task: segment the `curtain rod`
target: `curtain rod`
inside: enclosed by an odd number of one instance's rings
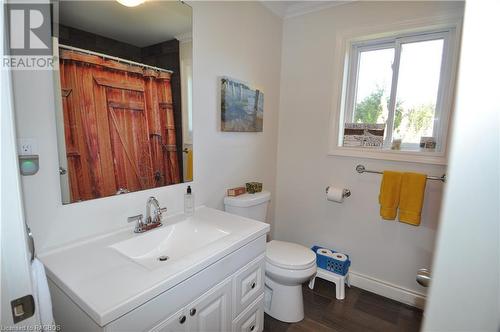
[[[141,63],[117,57],[116,57],[101,53],[75,47],[67,45],[62,44],[58,44],[59,48],[80,52],[105,58],[112,60],[137,66],[151,69],[164,72],[173,73],[173,71],[153,66],[148,65]]]

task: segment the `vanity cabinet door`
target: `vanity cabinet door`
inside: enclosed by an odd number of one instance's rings
[[[265,266],[265,256],[261,255],[237,273],[234,278],[233,293],[233,318],[237,317],[247,307],[258,297],[264,292]]]
[[[189,322],[189,331],[212,332],[229,331],[231,328],[231,279],[227,279],[215,287],[189,305],[186,309]]]
[[[162,322],[150,331],[155,332],[188,332],[188,316],[185,309],[182,309]]]
[[[261,294],[257,300],[252,304],[239,316],[233,321],[232,328],[232,332],[260,332],[263,330],[264,320],[264,294]]]

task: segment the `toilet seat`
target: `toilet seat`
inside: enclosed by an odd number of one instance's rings
[[[266,260],[268,264],[288,270],[305,270],[311,268],[316,265],[316,255],[308,248],[304,246],[293,243],[282,241],[273,240],[268,242],[266,248]]]

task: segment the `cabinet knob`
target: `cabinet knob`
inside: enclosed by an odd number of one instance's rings
[[[251,285],[251,287],[253,290],[256,286],[256,284],[254,281]]]
[[[253,325],[250,327],[250,331],[253,331],[255,329],[255,325]]]
[[[186,320],[186,316],[184,315],[179,318],[179,322],[180,324],[184,324]]]
[[[194,316],[196,314],[196,310],[197,309],[193,308],[191,309],[190,310],[190,316]]]

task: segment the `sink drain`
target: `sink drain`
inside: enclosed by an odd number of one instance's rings
[[[158,260],[163,262],[168,260],[170,258],[167,256],[160,256],[159,255]]]

